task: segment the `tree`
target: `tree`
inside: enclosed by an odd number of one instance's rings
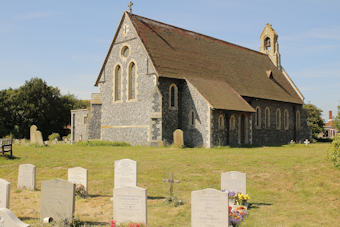
[[[337,116],[335,120],[336,126],[336,127],[340,132],[340,105],[338,105],[338,109]]]
[[[322,110],[316,107],[315,105],[311,104],[306,104],[305,106],[304,104],[304,108],[307,112],[308,116],[308,125],[312,131],[312,135],[314,139],[317,139],[320,133],[324,132],[324,122],[322,118],[321,119]]]
[[[52,133],[58,133],[63,136],[64,129],[70,122],[70,110],[77,108],[86,108],[87,106],[83,101],[78,100],[72,95],[62,96],[59,89],[55,87],[48,86],[46,82],[38,78],[32,78],[30,81],[26,81],[25,84],[17,89],[0,90],[0,136],[2,137],[9,134],[13,134],[17,138],[29,138],[30,125],[36,125],[45,139]]]

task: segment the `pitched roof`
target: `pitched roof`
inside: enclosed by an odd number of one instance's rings
[[[241,96],[252,97],[294,103],[302,104],[303,102],[283,74],[276,68],[267,55],[253,50],[207,36],[133,14],[127,13],[133,24],[151,59],[159,76],[173,78],[185,79],[192,83],[214,108],[229,109],[244,111],[253,111],[253,108],[243,100]],[[268,78],[267,73],[270,69],[272,78]]]

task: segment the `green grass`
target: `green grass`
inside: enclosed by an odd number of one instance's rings
[[[279,147],[238,148],[190,149],[138,147],[59,145],[51,145],[47,147],[36,147],[20,145],[14,145],[14,152],[16,159],[7,159],[0,156],[0,177],[11,182],[11,190],[10,209],[19,217],[33,226],[37,225],[40,211],[40,189],[42,180],[58,178],[67,179],[67,168],[79,166],[89,169],[89,198],[76,200],[75,217],[81,221],[91,223],[109,223],[113,214],[111,201],[113,185],[113,165],[115,160],[126,158],[138,160],[138,186],[148,189],[148,219],[150,227],[168,226],[185,227],[190,226],[190,197],[191,191],[207,188],[220,188],[220,174],[225,171],[235,170],[247,173],[247,191],[251,197],[250,202],[253,208],[249,210],[250,215],[241,226],[335,226],[340,223],[339,211],[340,207],[340,170],[333,167],[332,162],[327,159],[327,151],[329,143],[312,144],[308,147],[301,145],[290,145]],[[37,166],[37,186],[38,190],[34,192],[16,189],[18,169],[18,164],[30,163]],[[186,202],[183,206],[176,207],[166,204],[164,197],[168,196],[168,184],[162,182],[162,178],[168,178],[170,170],[174,173],[175,179],[182,181],[175,185],[175,195]]]

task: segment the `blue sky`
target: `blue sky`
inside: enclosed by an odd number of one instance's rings
[[[169,1],[159,0],[134,0],[133,12],[140,15],[201,33],[257,50],[259,49],[259,36],[266,22],[270,23],[279,35],[279,41],[282,65],[305,96],[305,102],[315,104],[324,111],[324,118],[328,119],[328,110],[332,110],[335,116],[340,100],[340,0],[288,0],[284,1],[250,0],[237,1],[221,0],[187,0],[183,1],[173,0]],[[128,0],[60,0],[56,1],[38,0],[0,0],[0,89],[17,88],[32,77],[41,77],[50,85],[57,86],[64,94],[69,93],[75,94],[78,98],[89,99],[90,93],[98,90],[93,86],[124,10],[127,10]]]

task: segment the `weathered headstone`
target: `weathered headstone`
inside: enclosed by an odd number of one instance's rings
[[[183,147],[184,145],[184,138],[183,131],[180,129],[178,129],[174,131],[173,134],[173,145],[177,147]]]
[[[237,192],[235,193],[239,192],[245,194],[246,194],[246,173],[244,173],[236,171],[231,171],[229,172],[225,172],[221,174],[221,189],[222,191]]]
[[[133,222],[147,225],[147,190],[139,187],[121,187],[119,188],[114,188],[113,193],[114,196],[113,201],[113,212],[114,220],[116,220],[118,224],[123,223]]]
[[[42,136],[42,133],[40,131],[36,131],[36,135],[35,133],[36,137],[36,143],[39,145],[43,146],[44,144]]]
[[[193,191],[191,194],[191,227],[228,227],[229,223],[228,222],[228,193],[219,191],[215,189],[208,188],[203,190]]]
[[[60,179],[55,179],[53,180],[43,181],[41,187],[41,202],[40,217],[41,221],[47,217],[51,217],[57,221],[66,219],[72,221],[75,208],[75,200],[74,196],[75,192],[75,185],[67,181]]]
[[[76,167],[72,168],[69,168],[68,171],[68,181],[75,184],[83,185],[85,189],[86,192],[88,192],[88,170],[84,168],[80,167]]]
[[[25,188],[29,190],[35,190],[36,182],[36,168],[34,165],[30,164],[21,164],[23,165],[19,165],[18,182],[17,188]]]
[[[122,187],[130,186],[135,187],[137,186],[137,162],[133,160],[129,159],[123,159],[121,160],[117,160],[115,161],[114,174],[114,186],[115,188]]]
[[[33,125],[30,127],[30,140],[31,144],[33,144],[37,143],[36,138],[36,136],[37,126]]]
[[[10,183],[7,181],[3,179],[0,179],[0,208],[9,208],[10,191]]]
[[[28,227],[31,225],[24,223],[15,216],[9,209],[5,208],[0,208],[0,227]]]

